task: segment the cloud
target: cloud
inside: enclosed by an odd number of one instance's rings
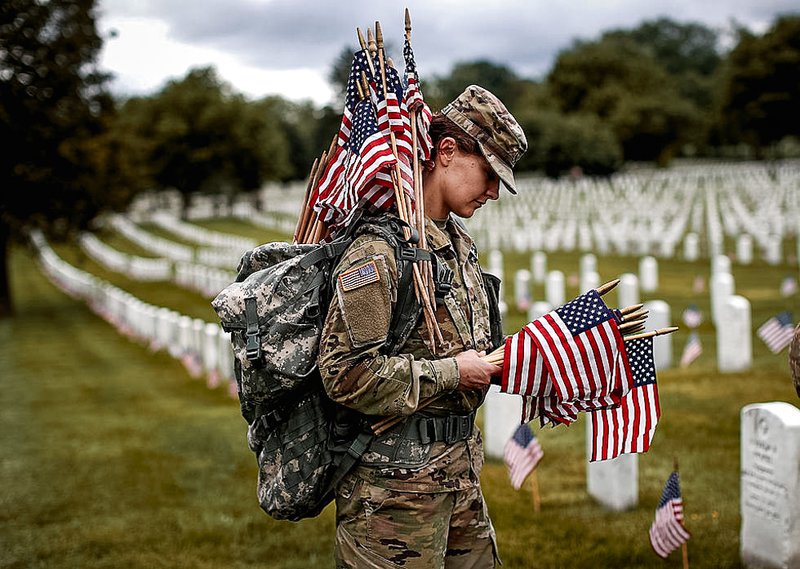
[[[795,0],[663,0],[655,3],[636,0],[587,0],[569,3],[540,0],[507,0],[492,2],[472,0],[408,0],[405,4],[362,0],[348,2],[276,0],[100,0],[104,26],[118,26],[122,37],[131,33],[129,22],[149,22],[158,36],[161,57],[168,59],[168,45],[181,52],[185,67],[189,57],[196,57],[198,65],[207,62],[229,69],[228,76],[252,76],[251,84],[268,74],[290,81],[302,75],[316,77],[315,84],[329,96],[324,84],[328,70],[343,48],[357,46],[356,25],[364,30],[380,19],[385,37],[397,60],[403,36],[403,7],[408,5],[414,22],[413,41],[418,64],[423,74],[446,74],[456,62],[484,59],[507,65],[525,77],[540,77],[548,71],[559,51],[569,47],[575,39],[592,39],[608,29],[632,27],[645,20],[665,16],[683,22],[696,21],[712,27],[726,28],[733,19],[757,31],[765,29],[779,13],[793,11]],[[154,61],[154,68],[167,64]]]

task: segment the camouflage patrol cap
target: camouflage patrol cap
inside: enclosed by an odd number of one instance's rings
[[[476,140],[483,154],[496,174],[513,195],[517,193],[512,168],[529,147],[522,128],[500,100],[489,91],[477,85],[470,85],[465,91],[443,109],[442,113],[468,134]]]

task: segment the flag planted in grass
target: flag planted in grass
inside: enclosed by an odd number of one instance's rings
[[[527,424],[523,424],[518,427],[513,435],[506,444],[504,450],[504,461],[508,470],[511,483],[515,490],[519,490],[527,477],[536,467],[543,456],[543,451],[537,439]]]
[[[792,314],[788,311],[783,311],[768,320],[758,328],[757,335],[773,353],[779,353],[791,343],[793,336],[794,326],[792,320]]]
[[[667,558],[669,554],[687,541],[691,537],[683,524],[683,507],[678,472],[672,472],[667,481],[655,513],[655,518],[649,530],[650,542],[655,552],[662,558]]]
[[[796,279],[792,276],[786,276],[783,280],[780,288],[781,296],[786,297],[793,296],[797,292],[798,288],[798,284]]]
[[[680,361],[680,368],[686,368],[702,354],[702,346],[698,333],[693,331],[690,334],[685,345]]]

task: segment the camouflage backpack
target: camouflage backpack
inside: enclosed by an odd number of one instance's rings
[[[271,243],[260,246],[242,256],[236,281],[224,289],[212,302],[224,330],[231,333],[236,378],[242,414],[248,424],[247,438],[249,447],[256,455],[259,468],[257,492],[261,508],[273,518],[295,521],[318,515],[333,498],[335,485],[359,459],[372,437],[370,429],[358,414],[332,402],[324,391],[316,364],[320,336],[331,297],[331,273],[341,256],[356,237],[365,232],[375,232],[395,247],[399,279],[398,290],[407,292],[399,297],[383,353],[392,354],[404,343],[415,325],[421,311],[413,293],[411,262],[432,258],[428,252],[412,246],[417,234],[406,240],[403,236],[403,223],[389,215],[354,223],[346,234],[330,243],[322,245]]]

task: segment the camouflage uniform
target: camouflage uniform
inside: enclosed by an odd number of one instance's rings
[[[800,398],[800,323],[795,329],[793,340],[790,347],[789,360],[793,381],[797,394]]]
[[[450,218],[439,224],[426,219],[427,246],[450,268],[455,278],[435,316],[444,340],[434,346],[423,319],[395,357],[380,353],[389,331],[393,308],[398,299],[398,277],[393,248],[380,237],[368,233],[355,239],[336,269],[336,290],[322,335],[318,363],[326,391],[333,400],[375,419],[387,416],[412,416],[372,442],[356,468],[343,479],[337,490],[336,567],[493,567],[497,559],[495,536],[478,481],[484,460],[480,433],[472,424],[474,411],[482,404],[487,390],[459,391],[459,371],[455,356],[467,350],[487,351],[492,345],[488,298],[473,241],[462,227]],[[441,113],[475,140],[486,160],[509,191],[516,193],[512,167],[528,147],[521,127],[494,94],[472,84]],[[420,415],[470,421],[469,430],[453,442],[425,442],[411,434]],[[434,403],[417,412],[420,401],[438,395]]]
[[[321,341],[319,361],[326,390],[333,399],[370,416],[411,415],[421,400],[435,395],[444,394],[424,411],[433,415],[464,414],[475,410],[482,402],[486,391],[463,392],[455,390],[460,379],[454,355],[468,349],[485,350],[491,346],[487,298],[473,241],[451,218],[442,229],[428,219],[427,232],[429,245],[454,273],[453,287],[435,314],[445,342],[433,352],[426,327],[421,323],[396,357],[381,356],[377,353],[386,337],[393,303],[397,297],[397,273],[393,248],[376,235],[359,236],[344,255],[336,272],[339,276],[373,263],[377,270],[377,280],[347,291],[338,277],[336,297],[332,303]],[[341,482],[337,497],[337,525],[336,554],[338,567],[441,567],[446,556],[450,566],[494,566],[494,533],[480,489],[479,476],[484,458],[478,428],[470,439],[450,445],[441,441],[425,444],[401,438],[402,426],[382,437],[380,448],[372,444],[358,467]]]

